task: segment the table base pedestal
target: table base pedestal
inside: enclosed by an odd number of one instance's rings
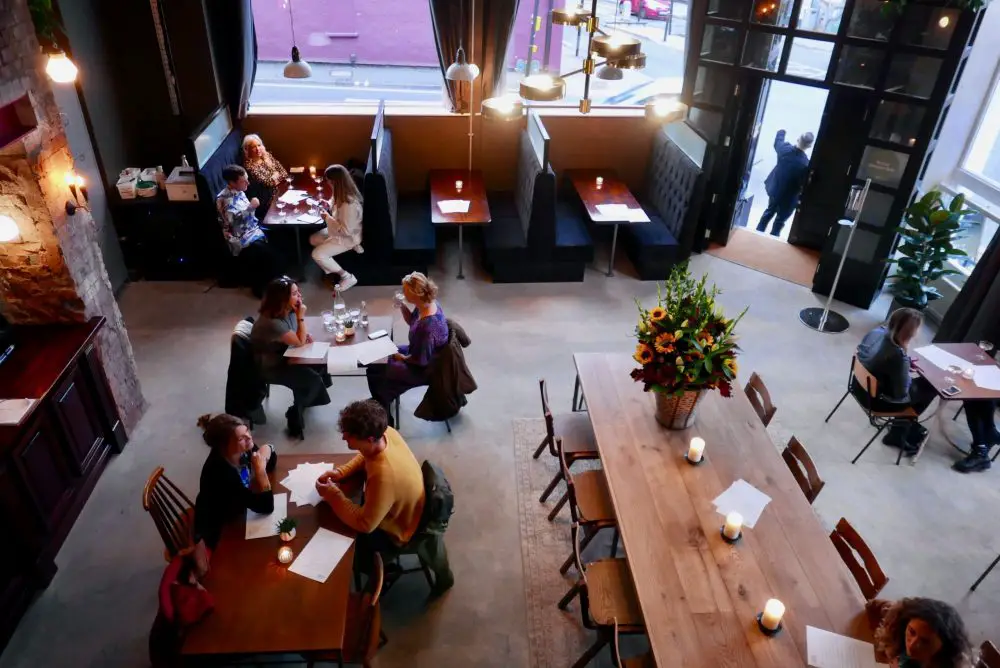
[[[845,331],[849,328],[849,321],[843,316],[836,312],[831,310],[827,314],[825,322],[823,322],[823,314],[825,309],[818,307],[809,307],[800,311],[799,318],[804,325],[810,328],[823,333],[841,333]]]

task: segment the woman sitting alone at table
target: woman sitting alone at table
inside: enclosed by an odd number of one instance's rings
[[[195,505],[194,531],[195,557],[199,573],[207,572],[209,551],[216,547],[224,524],[244,516],[248,509],[261,514],[273,513],[273,494],[267,474],[276,466],[277,455],[272,445],[255,446],[249,429],[241,419],[227,414],[212,415],[207,414],[200,417],[197,424],[203,431],[203,439],[211,450],[202,468],[199,491]]]
[[[362,196],[348,170],[340,164],[327,167],[324,174],[331,191],[331,199],[323,204],[321,215],[327,226],[310,236],[310,242],[313,247],[312,257],[324,273],[326,281],[334,286],[339,291],[345,291],[357,284],[357,278],[352,274],[344,270],[334,259],[337,255],[353,249],[356,253],[362,253],[362,225],[363,205]]]
[[[428,385],[430,381],[428,370],[434,354],[448,343],[449,329],[444,313],[437,300],[438,286],[421,272],[412,272],[402,280],[402,291],[405,299],[416,307],[411,310],[401,301],[397,305],[409,328],[408,345],[399,345],[399,352],[393,355],[386,364],[367,366],[367,376],[371,396],[389,413],[389,425],[394,426],[390,408],[393,401],[410,389]]]
[[[971,645],[962,618],[954,608],[946,603],[928,598],[906,598],[895,602],[875,600],[868,603],[869,619],[882,619],[875,634],[875,647],[877,658],[888,660],[892,668],[968,668],[971,664]]]
[[[330,404],[325,364],[321,367],[303,364],[289,364],[284,354],[289,346],[302,346],[312,342],[312,338],[306,330],[305,317],[307,310],[297,284],[288,277],[281,277],[268,284],[261,303],[259,315],[251,330],[250,341],[256,364],[263,380],[269,383],[287,387],[293,392],[293,405],[286,411],[287,431],[294,438],[304,438],[304,412],[306,408]]]
[[[259,135],[249,133],[243,140],[242,144],[244,160],[244,165],[249,175],[249,196],[258,198],[261,204],[261,212],[266,213],[277,188],[289,174],[281,164],[265,147]]]

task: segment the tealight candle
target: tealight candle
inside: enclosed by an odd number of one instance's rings
[[[604,180],[602,176],[598,176],[595,181],[598,188],[600,188],[603,184]]]
[[[975,369],[972,367],[968,367],[970,368],[965,369],[962,373],[963,378],[968,379],[973,379],[975,374]]]
[[[785,605],[780,601],[776,599],[769,599],[766,603],[760,618],[760,623],[763,628],[770,631],[777,631],[781,623],[782,618],[785,611]]]
[[[705,441],[700,437],[693,437],[690,442],[687,460],[692,463],[699,463],[702,459],[705,446]]]
[[[346,339],[346,335],[345,331],[341,330],[340,330],[335,333],[335,338],[338,343],[343,343]]]
[[[464,185],[462,180],[456,180],[455,185],[456,190],[458,190],[458,191],[462,190],[463,186]]]
[[[278,551],[278,561],[283,564],[287,564],[291,562],[294,557],[294,553],[291,547],[286,546],[282,546]]]
[[[741,514],[735,511],[727,514],[722,532],[724,537],[730,540],[735,541],[740,537],[742,529],[743,518]]]

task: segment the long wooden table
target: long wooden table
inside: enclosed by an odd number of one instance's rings
[[[730,400],[713,391],[700,404],[696,425],[687,431],[669,431],[659,426],[654,417],[654,398],[628,376],[635,363],[627,354],[577,353],[574,357],[653,652],[658,666],[794,668],[806,666],[806,625],[870,641],[872,637],[864,616],[864,598],[741,389],[736,387]],[[753,530],[745,528],[742,541],[732,546],[719,536],[724,518],[713,507],[714,498],[741,477],[772,498]],[[786,603],[783,632],[769,639],[758,630],[755,618],[770,597]],[[698,434],[707,441],[703,464],[691,467],[684,458],[690,438]]]
[[[322,584],[290,572],[277,561],[277,551],[282,544],[278,537],[245,540],[245,520],[238,520],[225,526],[211,561],[211,568],[203,583],[215,599],[216,607],[208,617],[187,632],[182,649],[185,660],[244,656],[252,654],[329,651],[340,649],[343,642],[355,547],[350,548],[326,581]],[[328,505],[300,506],[288,502],[288,516],[297,520],[296,537],[288,544],[299,554],[319,527],[350,536],[355,534],[335,516]],[[288,493],[278,482],[301,463],[327,462],[334,466],[345,463],[353,457],[348,454],[292,455],[279,453],[276,468],[269,476],[275,493]]]

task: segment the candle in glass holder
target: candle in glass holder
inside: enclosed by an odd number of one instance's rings
[[[785,607],[783,603],[776,599],[769,599],[766,603],[762,614],[760,620],[761,625],[766,629],[772,631],[776,631],[781,624],[782,617],[785,611]]]
[[[739,538],[741,534],[743,518],[741,514],[737,512],[730,512],[726,517],[723,529],[723,535],[730,540],[735,540]]]
[[[701,461],[705,447],[705,441],[700,437],[693,437],[690,442],[688,454],[688,460],[692,463],[697,463]]]
[[[278,561],[283,564],[287,564],[291,562],[294,557],[294,553],[291,547],[287,546],[281,546],[278,551]]]
[[[602,187],[604,182],[604,180],[602,176],[597,176],[595,181],[598,188]]]
[[[338,329],[335,335],[335,338],[338,343],[343,343],[346,339],[346,332],[342,329]]]
[[[314,178],[315,178],[316,173],[316,169],[315,165],[310,165],[309,170],[310,176]]]
[[[457,191],[461,191],[463,187],[464,184],[462,180],[456,180],[455,185],[455,187]]]

